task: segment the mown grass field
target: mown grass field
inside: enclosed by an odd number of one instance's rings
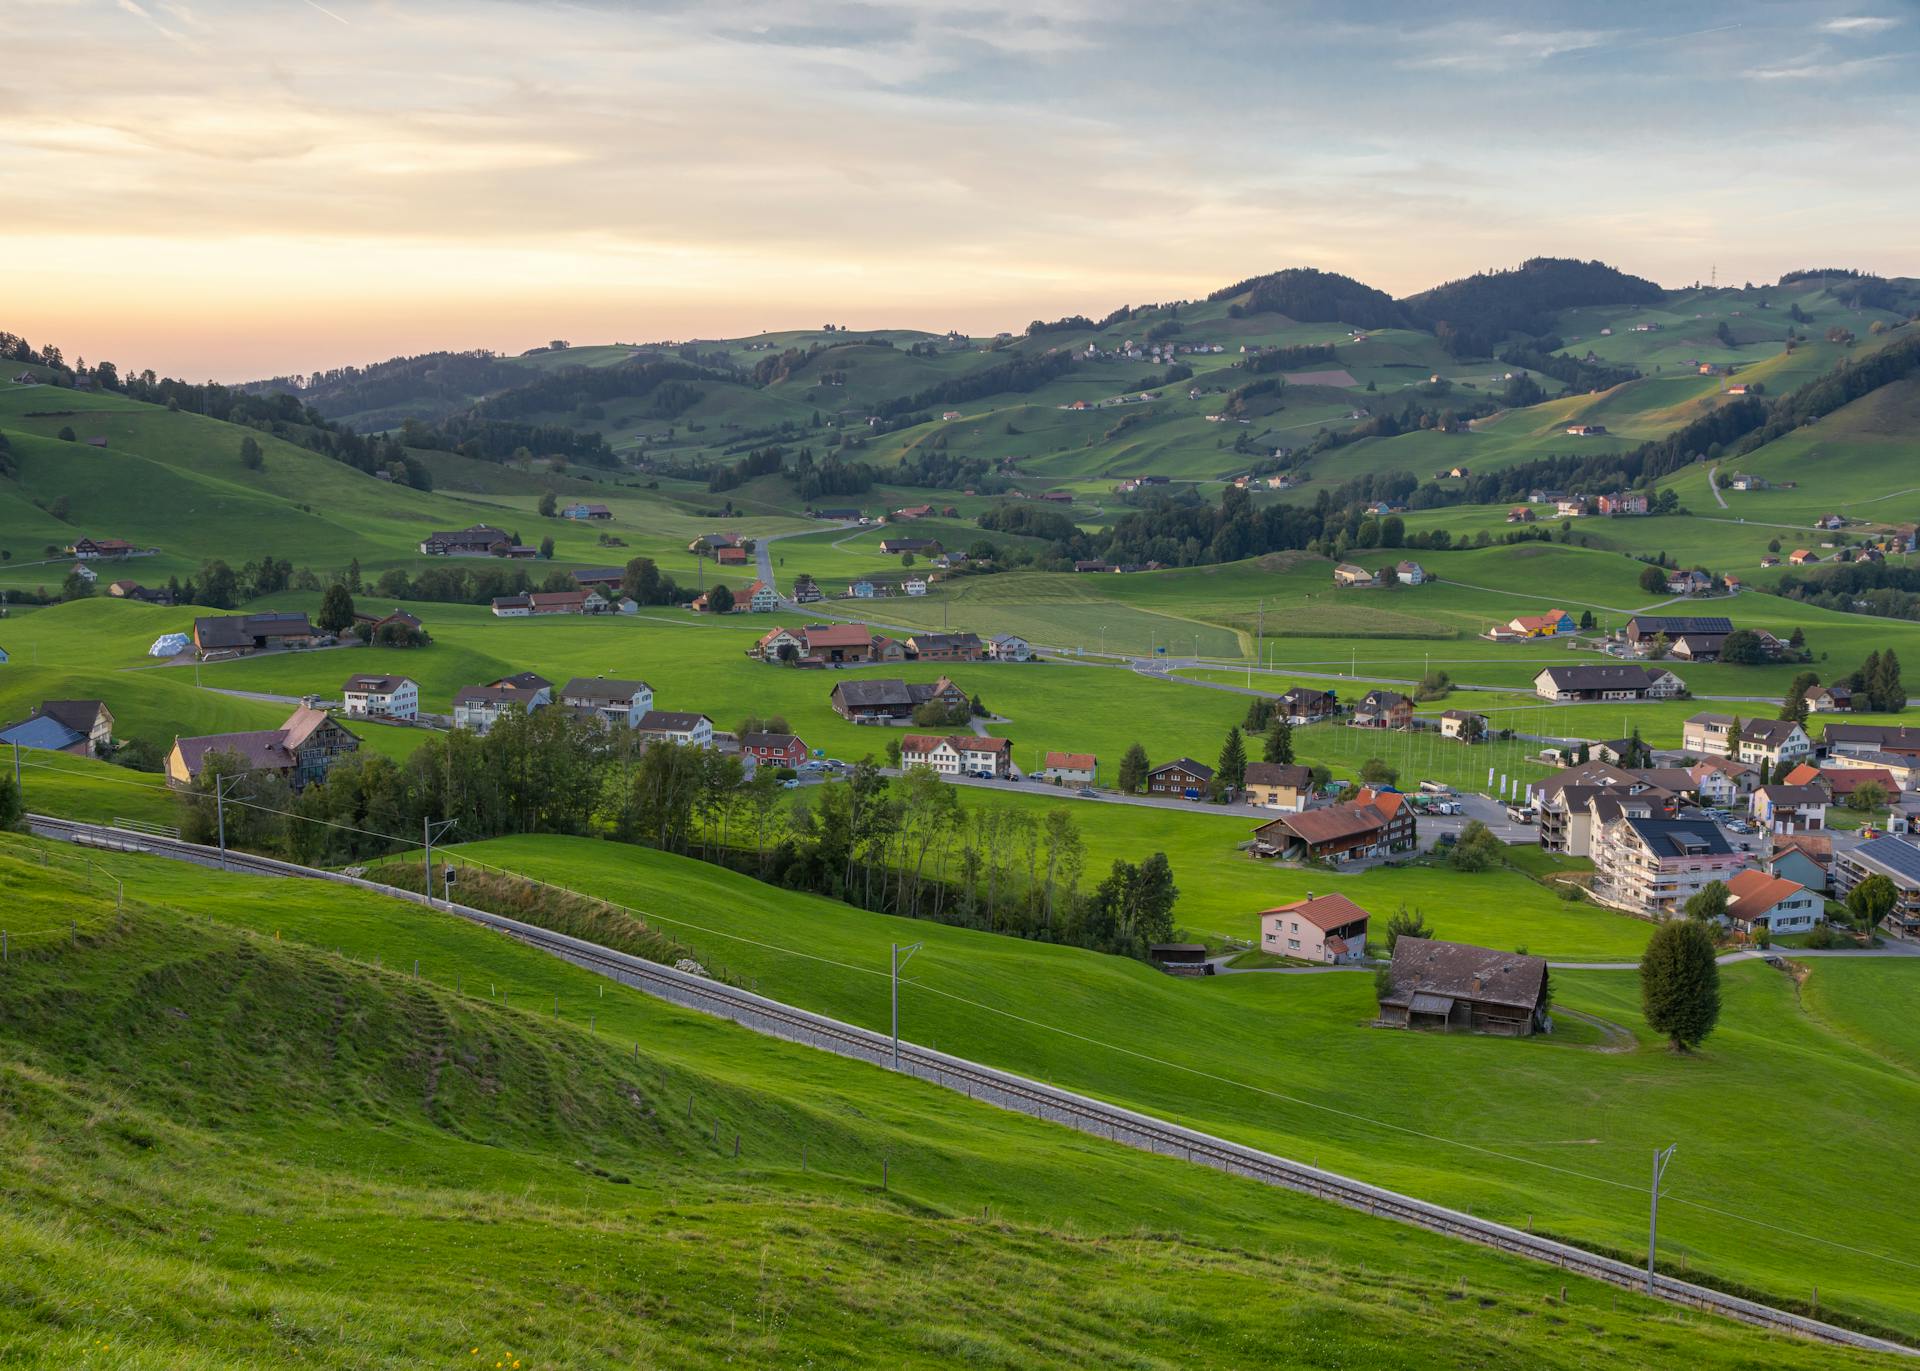
[[[149,1369],[314,1365],[565,1367],[754,1365],[1171,1367],[1214,1355],[1243,1366],[1398,1366],[1408,1336],[1434,1344],[1426,1365],[1461,1368],[1591,1364],[1618,1355],[1717,1367],[1865,1365],[1865,1361],[1696,1317],[1180,1163],[1128,1151],[659,1004],[473,926],[378,897],[113,857],[137,897],[123,921],[100,908],[64,850],[42,868],[36,844],[0,838],[0,879],[87,914],[78,942],[56,937],[0,970],[0,1074],[10,1125],[0,1132],[0,1233],[17,1259],[0,1266],[0,1352],[9,1363]]]
[[[1611,1053],[1574,1023],[1552,1037],[1520,1042],[1413,1036],[1370,1030],[1372,983],[1365,974],[1253,974],[1187,982],[1096,954],[870,914],[756,886],[727,872],[591,840],[519,838],[474,845],[472,856],[632,905],[765,993],[871,1025],[885,1023],[887,943],[925,940],[901,994],[904,1035],[1146,1108],[1499,1218],[1630,1251],[1644,1236],[1643,1174],[1653,1147],[1683,1143],[1661,1229],[1676,1262],[1797,1300],[1818,1283],[1823,1308],[1848,1309],[1906,1328],[1916,1321],[1900,1254],[1912,1248],[1914,1218],[1894,1207],[1862,1205],[1849,1167],[1754,1167],[1753,1139],[1809,1158],[1896,1150],[1920,1109],[1920,1085],[1801,1009],[1802,992],[1789,977],[1755,962],[1725,971],[1722,1027],[1701,1054],[1678,1058],[1654,1043],[1639,1019],[1637,982],[1631,972],[1555,972],[1556,1004],[1594,1014],[1632,1034],[1633,1050]],[[1839,997],[1900,1000],[1917,968],[1897,959],[1855,966]],[[1446,933],[1448,912],[1428,910],[1430,921]],[[1826,963],[1811,963],[1809,985],[1824,976]]]

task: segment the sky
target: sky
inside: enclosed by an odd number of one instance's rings
[[[0,0],[0,327],[95,362],[233,382],[447,348],[516,351],[550,340],[642,342],[820,325],[1020,330],[1030,319],[1183,298],[1286,265],[1339,270],[1397,295],[1539,254],[1597,257],[1667,284],[1760,281],[1809,265],[1920,275],[1920,6],[1913,0],[1474,6],[1080,0],[771,0],[606,4],[495,0]]]

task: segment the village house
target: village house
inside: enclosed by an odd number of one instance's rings
[[[1365,960],[1370,916],[1368,912],[1341,893],[1314,896],[1310,891],[1305,899],[1265,910],[1259,916],[1261,935],[1259,952],[1320,964],[1336,965],[1357,963]]]
[[[1370,691],[1354,706],[1349,722],[1350,727],[1389,729],[1405,729],[1411,727],[1413,719],[1413,702],[1407,697],[1391,690],[1375,689]]]
[[[1772,832],[1816,832],[1824,829],[1828,797],[1826,791],[1817,785],[1772,784],[1759,787],[1750,799],[1750,812],[1755,822]]]
[[[808,758],[809,750],[804,741],[794,733],[749,732],[739,735],[739,745],[742,752],[755,758],[758,763],[796,770]]]
[[[835,685],[829,695],[830,706],[842,717],[857,723],[879,723],[908,720],[918,705],[935,702],[952,712],[970,709],[970,697],[948,677],[942,676],[932,683],[909,683],[896,678],[845,680]]]
[[[304,612],[263,612],[259,613],[199,617],[194,620],[193,643],[203,658],[215,652],[248,653],[274,648],[310,647],[319,636]]]
[[[889,636],[876,634],[872,640],[870,650],[870,660],[877,664],[905,662],[910,655],[905,644]]]
[[[1534,677],[1535,694],[1543,699],[1569,701],[1626,701],[1673,698],[1685,693],[1685,683],[1670,671],[1636,665],[1584,665],[1546,666]]]
[[[749,611],[755,613],[775,612],[779,607],[779,597],[773,587],[760,580],[755,580],[737,599],[746,606]]]
[[[868,599],[875,598],[878,593],[878,588],[872,580],[863,578],[852,582],[848,589],[848,595],[853,598]]]
[[[413,720],[418,717],[419,692],[417,683],[404,676],[377,674],[357,674],[348,678],[342,688],[344,711],[349,717]]]
[[[940,541],[923,538],[893,538],[882,540],[879,545],[879,551],[884,555],[893,555],[910,554],[931,556],[941,553],[943,549]]]
[[[902,592],[908,596],[913,597],[924,596],[928,590],[928,583],[923,577],[910,577],[902,582]]]
[[[462,687],[452,699],[452,726],[485,736],[502,715],[510,711],[531,712],[552,703],[551,685],[523,688],[508,684],[496,683],[491,685]]]
[[[1733,715],[1704,711],[1689,717],[1683,724],[1682,746],[1686,752],[1709,757],[1728,757],[1732,752],[1733,731],[1737,723],[1739,730],[1738,761],[1754,765],[1764,762],[1771,769],[1801,761],[1813,752],[1812,742],[1800,725],[1794,721],[1758,718],[1740,719]]]
[[[495,548],[506,548],[513,545],[511,537],[507,532],[486,524],[477,524],[462,530],[433,532],[420,542],[419,550],[423,555],[438,556],[491,556]]]
[[[354,616],[356,631],[364,627],[368,642],[385,646],[413,647],[425,641],[424,625],[418,617],[398,607],[386,614],[356,612]]]
[[[1336,692],[1296,685],[1275,698],[1275,709],[1293,725],[1306,725],[1337,716],[1340,708]]]
[[[177,738],[167,760],[167,777],[174,786],[188,786],[199,778],[209,757],[228,754],[238,755],[244,770],[268,772],[281,776],[296,793],[312,782],[323,780],[338,759],[358,749],[361,740],[321,709],[303,705],[294,710],[280,729]]]
[[[1789,556],[1788,560],[1791,565],[1796,566],[1815,564],[1821,560],[1817,553],[1804,548],[1794,550]]]
[[[534,592],[518,595],[494,598],[491,603],[493,614],[498,617],[533,617],[553,615],[601,614],[612,608],[608,600],[595,590],[571,590],[555,592]]]
[[[1795,881],[1756,868],[1736,872],[1727,883],[1729,896],[1727,920],[1735,930],[1751,937],[1763,927],[1772,935],[1807,932],[1824,920],[1824,900]]]
[[[747,656],[757,662],[799,661],[806,653],[806,637],[790,628],[771,628],[759,636],[747,651]],[[786,654],[781,653],[781,649],[788,649]]]
[[[1599,495],[1595,500],[1600,514],[1613,517],[1647,515],[1650,507],[1647,495],[1641,492],[1623,492]]]
[[[1506,523],[1529,523],[1534,522],[1535,516],[1531,508],[1524,506],[1516,506],[1510,508],[1506,516]]]
[[[608,599],[617,598],[624,581],[624,569],[616,567],[595,567],[570,570],[568,574],[575,587],[582,590],[595,590]]]
[[[1770,874],[1786,878],[1817,892],[1826,892],[1831,886],[1831,869],[1834,861],[1832,839],[1828,832],[1772,834],[1772,846],[1763,868]]]
[[[823,624],[805,626],[800,632],[804,645],[804,654],[828,664],[858,664],[871,660],[874,635],[866,624]]]
[[[1803,762],[1782,776],[1779,783],[1787,785],[1816,785],[1827,794],[1831,803],[1846,803],[1860,788],[1870,786],[1876,788],[1888,803],[1897,806],[1904,787],[1901,778],[1891,768],[1875,766],[1822,768]]]
[[[795,578],[790,598],[797,604],[817,603],[826,597],[810,575],[803,573]]]
[[[133,544],[125,540],[114,538],[101,538],[81,537],[68,547],[69,554],[80,560],[127,558],[136,551]]]
[[[1687,768],[1701,801],[1708,805],[1724,808],[1732,806],[1751,793],[1758,778],[1758,767],[1722,756],[1709,756]]]
[[[1632,783],[1556,785],[1551,780],[1535,800],[1541,849],[1572,857],[1591,857],[1594,832],[1604,823],[1622,817],[1657,819],[1674,817],[1677,808],[1672,792],[1652,787],[1636,788]]]
[[[1296,860],[1322,860],[1341,863],[1383,856],[1413,848],[1416,837],[1414,813],[1401,794],[1362,789],[1348,802],[1286,814],[1254,829],[1254,855]]]
[[[1822,742],[1828,753],[1830,765],[1847,765],[1849,758],[1872,758],[1871,765],[1884,765],[1884,755],[1920,757],[1920,728],[1898,726],[1827,722],[1823,728]]]
[[[1712,590],[1712,578],[1706,571],[1697,569],[1671,571],[1666,582],[1666,590],[1671,595],[1685,595],[1706,594]]]
[[[1486,716],[1472,711],[1456,709],[1447,709],[1440,714],[1440,732],[1443,737],[1471,742],[1482,740],[1488,735],[1488,722]]]
[[[1209,791],[1214,773],[1212,768],[1202,763],[1182,757],[1150,769],[1145,776],[1148,794],[1184,797],[1190,800],[1202,799]]]
[[[1577,626],[1572,616],[1563,610],[1553,609],[1541,614],[1517,616],[1490,629],[1486,636],[1496,641],[1504,641],[1568,635],[1577,632]]]
[[[1095,754],[1089,754],[1049,751],[1045,755],[1041,776],[1058,784],[1067,785],[1090,786],[1094,783],[1097,771],[1097,758]]]
[[[1816,713],[1851,712],[1853,708],[1853,691],[1846,685],[1835,684],[1810,688],[1804,696],[1809,712]]]
[[[598,521],[611,520],[614,514],[607,505],[600,503],[575,502],[561,508],[559,512],[561,517],[569,520],[582,521]]]
[[[925,766],[943,775],[999,779],[1011,774],[1012,764],[1011,743],[1009,739],[976,736],[971,734],[939,735],[907,734],[901,739],[901,767]]]
[[[1380,584],[1375,574],[1363,567],[1349,563],[1341,563],[1336,566],[1332,574],[1334,586],[1342,588],[1374,587]]]
[[[1679,914],[1687,900],[1713,881],[1724,881],[1748,862],[1744,854],[1733,849],[1718,826],[1707,819],[1648,819],[1624,815],[1600,825],[1592,838],[1592,855],[1596,872],[1592,892],[1602,902],[1653,918],[1669,918]]]
[[[1262,762],[1249,762],[1246,767],[1242,797],[1249,805],[1295,812],[1305,809],[1312,792],[1310,768],[1304,765]]]
[[[1033,657],[1031,646],[1027,640],[1012,634],[997,634],[987,641],[987,654],[993,660],[1003,662],[1027,662]]]
[[[562,706],[591,715],[614,727],[630,729],[637,728],[642,717],[653,709],[654,691],[649,684],[642,680],[576,677],[568,681],[559,692],[559,702]]]
[[[1665,639],[1669,647],[1683,638],[1690,639],[1688,656],[1695,661],[1716,661],[1724,639],[1735,630],[1730,618],[1715,616],[1680,616],[1634,615],[1627,620],[1624,635],[1629,650],[1635,655],[1643,656],[1654,650],[1655,639]]]
[[[906,640],[908,655],[923,661],[983,661],[987,654],[986,647],[977,634],[970,632],[955,633],[917,633]]]
[[[1861,881],[1873,875],[1887,876],[1897,891],[1897,900],[1887,920],[1909,936],[1920,930],[1920,848],[1900,837],[1885,835],[1834,853],[1832,880],[1836,898],[1842,899]]]
[[[27,718],[0,730],[0,744],[24,749],[54,751],[80,756],[106,756],[112,753],[114,716],[101,700],[46,700],[35,706]]]
[[[670,742],[678,745],[701,748],[711,748],[715,741],[712,719],[700,713],[672,711],[647,710],[633,727],[641,737],[653,742]]]
[[[1549,969],[1545,958],[1438,940],[1403,936],[1396,939],[1387,978],[1390,987],[1378,999],[1381,1023],[1411,1029],[1472,1032],[1519,1038],[1552,1029],[1548,1007]]]
[[[890,517],[891,521],[908,521],[933,516],[935,508],[929,504],[921,504],[913,506],[905,507],[893,511]]]
[[[1395,565],[1395,574],[1401,583],[1410,586],[1418,586],[1424,584],[1428,577],[1423,567],[1417,561],[1403,560]]]

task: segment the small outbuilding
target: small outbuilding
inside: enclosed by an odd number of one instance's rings
[[[1379,1000],[1380,1022],[1389,1026],[1447,1031],[1465,1031],[1508,1036],[1529,1036],[1538,1031],[1552,1031],[1548,1014],[1549,984],[1548,964],[1545,958],[1446,941],[1402,936],[1395,941],[1389,973],[1391,985]]]

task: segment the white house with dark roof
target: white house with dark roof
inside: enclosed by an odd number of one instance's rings
[[[638,728],[641,719],[653,708],[654,691],[645,681],[596,677],[572,679],[561,688],[559,699],[562,705],[578,710],[591,712],[608,724],[627,729]]]
[[[684,712],[647,710],[634,727],[643,735],[655,741],[671,742],[679,745],[706,748],[714,745],[714,732],[712,720],[703,714]]]
[[[414,720],[418,715],[418,687],[416,682],[404,676],[372,674],[356,674],[348,679],[342,688],[344,712],[350,717]]]

